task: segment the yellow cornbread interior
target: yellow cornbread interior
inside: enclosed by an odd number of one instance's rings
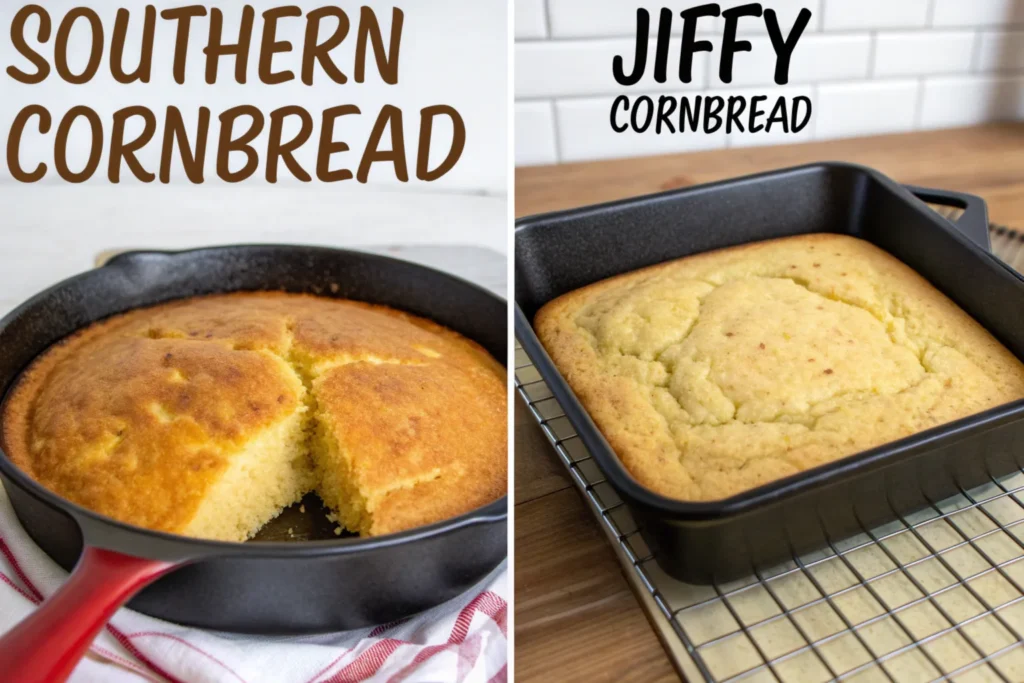
[[[199,298],[132,312],[92,326],[49,350],[23,375],[3,413],[4,446],[16,464],[43,485],[74,502],[120,520],[153,529],[208,539],[243,541],[307,493],[315,490],[346,530],[366,535],[386,534],[456,516],[499,498],[506,485],[505,385],[503,368],[472,342],[434,323],[378,306],[306,296],[258,293]],[[466,433],[448,434],[444,426],[448,395],[478,420]],[[433,389],[410,402],[409,395],[426,385]]]
[[[329,418],[317,402],[316,378],[325,370],[350,364],[365,363],[372,366],[384,364],[410,364],[415,362],[386,359],[373,354],[364,357],[344,356],[320,362],[306,354],[290,351],[282,358],[303,384],[301,398],[294,412],[250,441],[245,448],[229,457],[230,466],[206,495],[197,513],[183,533],[190,536],[224,540],[247,540],[285,508],[300,501],[308,492],[316,491],[326,506],[334,511],[340,528],[363,535],[374,535],[373,501],[361,489],[352,464],[353,450],[341,448]],[[434,358],[443,357],[434,351]]]
[[[367,502],[356,481],[351,462],[339,446],[337,437],[331,430],[329,421],[315,399],[317,378],[329,367],[335,367],[357,362],[366,362],[372,365],[379,364],[383,360],[374,355],[362,361],[351,357],[337,358],[329,363],[320,362],[308,354],[293,352],[290,356],[290,360],[306,386],[309,398],[309,418],[307,433],[307,446],[315,489],[326,507],[334,511],[339,525],[343,528],[359,534],[369,534],[373,526],[373,519],[367,507]]]
[[[303,407],[256,437],[242,450],[232,455],[228,467],[203,499],[192,520],[180,533],[199,538],[242,541],[250,538],[285,508],[299,501],[307,493],[317,487],[314,472],[310,464],[311,453],[308,447],[308,427],[310,423],[307,410]]]
[[[908,267],[867,242],[840,235],[814,235],[749,245],[691,257],[604,281],[557,299],[537,314],[539,338],[629,470],[645,485],[665,495],[685,500],[713,500],[1024,397],[1024,366],[977,323]]]

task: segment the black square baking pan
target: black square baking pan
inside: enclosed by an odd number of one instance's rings
[[[518,220],[515,235],[515,333],[603,474],[630,508],[662,569],[679,580],[700,584],[728,581],[812,551],[1010,473],[1024,464],[1024,400],[1000,406],[764,485],[718,502],[686,502],[663,497],[638,484],[628,473],[544,350],[531,325],[536,312],[546,303],[566,293],[608,277],[688,255],[747,243],[808,233],[843,233],[871,242],[910,266],[977,320],[1019,358],[1024,358],[1024,278],[989,253],[987,210],[981,198],[963,194],[902,186],[875,170],[855,165],[829,162],[785,169],[722,182]],[[925,202],[960,208],[963,212],[955,224],[933,211]]]

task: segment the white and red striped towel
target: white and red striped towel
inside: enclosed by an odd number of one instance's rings
[[[412,682],[505,683],[507,676],[507,584],[505,562],[493,574],[463,596],[398,625],[321,636],[269,638],[207,632],[162,621],[122,608],[94,643],[89,656],[78,666],[71,681],[113,683],[147,681],[242,683],[283,683]],[[34,544],[18,522],[5,492],[0,486],[0,633],[10,629],[65,580],[68,575]]]

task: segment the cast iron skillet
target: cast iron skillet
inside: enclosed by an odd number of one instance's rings
[[[0,681],[54,681],[68,676],[102,626],[123,603],[150,616],[196,627],[253,634],[299,634],[353,629],[399,620],[458,596],[487,575],[506,555],[507,498],[457,518],[393,535],[370,539],[346,538],[317,542],[231,543],[198,540],[129,526],[72,504],[42,487],[17,469],[0,449],[0,475],[20,522],[40,547],[65,568],[75,567],[69,580],[32,615],[0,640]],[[382,256],[335,249],[295,246],[233,246],[172,253],[138,252],[115,257],[108,265],[65,281],[34,297],[0,320],[0,395],[5,395],[28,364],[52,344],[87,324],[131,309],[182,297],[236,291],[273,290],[318,294],[384,304],[435,320],[473,339],[504,364],[507,351],[507,302],[475,285],[426,267]]]

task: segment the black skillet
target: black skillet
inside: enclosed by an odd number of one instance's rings
[[[493,570],[506,555],[507,498],[457,518],[398,534],[369,539],[343,538],[322,541],[225,543],[199,540],[150,531],[118,522],[75,505],[46,490],[16,468],[0,448],[0,475],[18,518],[30,536],[53,560],[74,571],[65,585],[28,618],[0,639],[0,681],[51,681],[66,678],[110,616],[124,603],[147,615],[190,626],[243,633],[284,635],[346,630],[399,620],[458,596]],[[0,320],[0,395],[6,395],[25,367],[52,344],[94,321],[131,309],[189,296],[236,291],[279,290],[319,294],[387,305],[434,320],[473,339],[504,364],[507,351],[507,306],[504,300],[468,282],[419,265],[367,253],[303,246],[233,246],[178,252],[135,252],[116,257],[105,266],[65,281],[36,296]]]

